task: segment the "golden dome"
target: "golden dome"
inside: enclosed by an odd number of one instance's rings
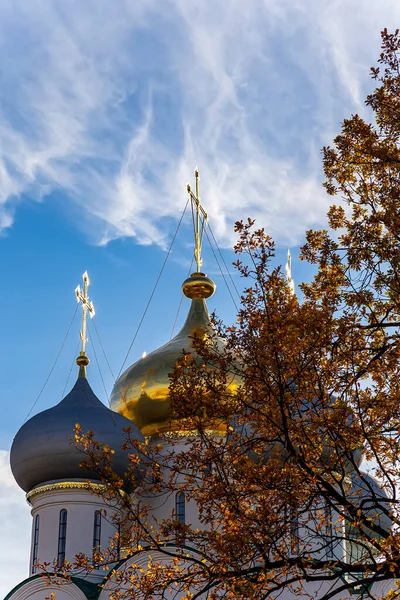
[[[205,297],[209,297],[215,289],[215,285],[213,281],[201,273],[193,273],[193,280],[196,285],[185,287],[187,280],[183,285],[185,295],[192,299],[190,308],[186,321],[181,330],[175,337],[160,348],[152,352],[129,367],[116,382],[111,395],[111,408],[115,411],[132,420],[141,430],[144,435],[150,435],[163,432],[175,432],[185,430],[185,423],[174,420],[170,409],[169,396],[169,374],[172,370],[176,361],[182,354],[182,350],[190,351],[192,347],[192,338],[202,332],[214,333],[205,301]],[[210,424],[210,428],[226,432],[226,424],[218,424]],[[224,341],[218,337],[216,341],[217,346],[224,346]],[[231,385],[236,388],[236,383]]]

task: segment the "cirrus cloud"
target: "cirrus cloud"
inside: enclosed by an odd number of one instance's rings
[[[92,0],[61,3],[51,0],[4,0],[0,7],[1,94],[0,115],[0,229],[10,228],[21,201],[27,198],[41,200],[57,190],[73,206],[92,240],[102,244],[120,236],[134,236],[139,243],[164,243],[169,234],[170,218],[176,218],[183,206],[185,185],[196,163],[200,168],[206,204],[220,241],[230,243],[233,220],[250,215],[257,218],[280,243],[298,243],[306,227],[322,223],[329,201],[321,188],[320,148],[336,134],[341,120],[352,112],[364,112],[363,98],[370,87],[367,70],[379,54],[379,29],[400,21],[400,7],[388,0],[377,3],[360,0],[335,0],[327,4],[314,0],[218,0],[189,3],[184,0],[132,2],[128,0]]]

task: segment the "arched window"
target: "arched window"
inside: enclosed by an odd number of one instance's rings
[[[59,524],[58,545],[58,549],[57,566],[62,567],[65,561],[66,544],[67,522],[67,512],[64,508],[60,511]]]
[[[289,510],[290,529],[290,533],[291,553],[295,555],[299,552],[299,526],[298,513],[295,507],[290,507]]]
[[[205,480],[209,478],[212,473],[212,463],[207,463],[204,467],[203,473],[203,477]]]
[[[177,521],[183,525],[185,525],[185,494],[182,492],[178,492],[176,495],[175,512]]]
[[[117,531],[117,558],[118,560],[122,557],[120,555],[121,553],[121,524],[122,523],[118,522]]]
[[[40,522],[39,515],[36,515],[35,519],[34,532],[33,545],[32,566],[32,573],[33,575],[36,571],[35,563],[37,562],[38,556],[38,552],[39,530],[39,526]]]
[[[99,552],[100,548],[101,540],[101,510],[96,510],[94,514],[93,540],[93,564],[97,569],[99,564],[95,561],[95,554]]]
[[[325,520],[326,552],[326,556],[328,559],[334,557],[333,547],[334,545],[334,531],[333,522],[332,509],[331,505],[327,504],[325,506],[325,512],[324,516]]]
[[[185,526],[185,494],[182,492],[177,492],[175,499],[175,513],[176,519],[181,526]],[[179,545],[184,543],[185,537],[184,531],[182,531],[178,528],[176,532],[176,544]]]

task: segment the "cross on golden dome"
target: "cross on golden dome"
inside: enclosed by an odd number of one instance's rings
[[[200,270],[203,262],[201,252],[204,232],[208,217],[207,213],[201,204],[199,186],[199,173],[196,166],[194,173],[195,177],[195,192],[192,191],[190,184],[187,185],[187,189],[191,203],[195,245],[194,252],[194,256],[197,268],[196,272],[191,274],[191,276],[183,282],[182,287],[184,295],[191,299],[198,298],[208,298],[213,294],[216,288],[215,283],[203,273]]]
[[[207,223],[208,216],[202,205],[200,200],[199,181],[199,172],[196,166],[194,173],[195,177],[195,194],[192,190],[190,184],[187,184],[187,189],[191,203],[194,232],[195,244],[194,255],[197,267],[197,271],[199,272],[202,265],[202,258],[201,253],[203,236],[206,221]]]

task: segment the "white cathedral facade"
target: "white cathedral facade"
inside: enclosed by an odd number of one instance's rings
[[[60,567],[80,553],[90,557],[94,548],[107,549],[110,541],[115,538],[116,527],[112,519],[103,517],[104,510],[109,508],[101,495],[94,493],[104,486],[96,473],[81,467],[82,454],[70,441],[77,422],[84,431],[93,430],[97,439],[114,449],[113,468],[121,477],[126,469],[126,453],[122,448],[123,428],[131,428],[133,436],[142,441],[146,435],[151,442],[157,432],[171,433],[175,431],[168,409],[168,375],[183,348],[190,349],[193,332],[210,330],[211,324],[205,300],[214,292],[215,284],[199,270],[183,283],[183,293],[192,301],[184,327],[171,341],[130,366],[116,382],[111,398],[112,410],[108,408],[94,395],[86,376],[87,359],[84,346],[86,333],[86,312],[93,307],[88,301],[86,280],[84,293],[76,291],[83,304],[82,351],[78,358],[79,374],[74,386],[64,399],[55,406],[34,416],[22,426],[15,436],[11,451],[11,468],[16,481],[24,492],[31,509],[32,521],[31,546],[28,577],[9,592],[4,600],[43,600],[53,592],[58,600],[109,600],[113,593],[113,583],[108,570],[97,569],[89,574],[76,573],[63,585],[44,579],[42,573],[37,571],[36,563],[56,564]],[[197,524],[198,516],[195,504],[187,501],[183,493],[178,492],[159,503],[156,496],[152,499],[155,518],[160,520],[173,514],[183,523]],[[149,560],[149,551],[144,550],[133,558],[121,556],[113,566],[114,571],[126,572],[133,562],[146,568]],[[370,593],[375,598],[383,597],[391,588],[391,582],[374,585]],[[314,589],[310,585],[309,594],[317,598],[323,596],[326,590],[323,586]],[[289,590],[279,594],[282,600],[294,597]],[[169,560],[162,555],[153,554],[151,558],[162,562]],[[380,525],[390,529],[391,523],[381,518]],[[182,596],[171,594],[171,599],[179,600]],[[351,597],[348,592],[339,596],[343,599]],[[329,552],[329,544],[324,544],[325,552]]]

